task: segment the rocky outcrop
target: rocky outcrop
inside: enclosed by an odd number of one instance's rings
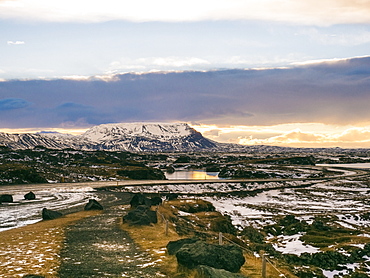
[[[149,198],[145,197],[144,195],[140,193],[135,193],[130,202],[131,208],[138,208],[136,207],[144,205],[147,206],[151,206],[151,202]]]
[[[117,175],[131,179],[140,180],[165,180],[166,178],[165,174],[160,170],[155,168],[144,166],[124,166],[122,169],[117,171]]]
[[[182,265],[191,269],[195,268],[200,265],[204,265],[219,269],[223,269],[234,273],[239,271],[241,267],[245,262],[242,250],[238,247],[234,245],[220,245],[210,244],[203,241],[198,241],[191,244],[185,244],[177,251],[176,255],[178,263]]]
[[[145,196],[141,193],[135,193],[130,202],[131,208],[135,208],[139,206],[144,205],[149,207],[152,206],[156,206],[161,204],[162,203],[162,199],[161,198],[157,196],[150,198],[149,198]]]
[[[42,211],[42,219],[45,220],[52,220],[58,218],[62,216],[62,213],[44,208]]]
[[[195,278],[245,278],[247,277],[240,274],[232,273],[228,271],[221,269],[216,269],[208,266],[202,265],[201,265],[196,268],[196,273],[194,277]]]
[[[36,195],[31,191],[30,192],[24,195],[24,199],[27,200],[35,200],[36,199]]]
[[[169,193],[167,194],[166,195],[166,200],[169,201],[177,199],[179,195],[176,193]]]
[[[200,239],[194,238],[185,238],[183,239],[178,240],[174,241],[170,241],[167,245],[166,247],[169,255],[175,255],[179,249],[185,245],[186,244],[191,244],[196,242]]]
[[[156,196],[151,198],[150,197],[151,205],[152,206],[157,206],[161,204],[162,204],[162,199],[160,197]]]
[[[272,173],[268,173],[263,171],[257,170],[252,170],[247,167],[242,166],[238,166],[236,167],[232,166],[230,167],[225,167],[221,169],[218,175],[220,178],[224,178],[245,179],[261,179],[276,178],[276,175]]]
[[[13,196],[9,194],[2,194],[4,195],[0,195],[0,203],[12,203],[13,201]]]
[[[203,219],[209,222],[209,226],[212,231],[217,232],[227,233],[230,234],[235,235],[237,234],[237,230],[234,225],[233,225],[231,220],[230,217],[223,215],[219,212],[215,211],[216,212],[207,212],[202,214],[202,219]]]
[[[90,199],[88,203],[85,205],[84,209],[85,211],[92,210],[103,210],[103,206],[97,201],[94,199]]]
[[[123,221],[131,225],[149,225],[157,223],[157,212],[155,211],[150,210],[149,206],[142,205],[130,211],[123,217]]]
[[[201,200],[184,200],[186,201],[181,201],[177,204],[173,204],[178,210],[189,213],[208,212],[216,211],[215,210],[215,208],[212,203],[207,201]]]

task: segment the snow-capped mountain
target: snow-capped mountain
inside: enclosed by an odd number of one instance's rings
[[[185,123],[170,124],[166,123],[119,123],[117,124],[105,124],[92,127],[83,134],[76,136],[50,132],[42,132],[35,134],[14,134],[0,133],[0,145],[6,146],[15,149],[23,149],[32,148],[39,146],[56,149],[60,149],[69,148],[87,150],[138,151],[199,151],[217,148],[217,143],[205,138],[198,132]]]
[[[202,150],[216,147],[215,143],[205,138],[198,132],[187,124],[183,123],[172,124],[164,123],[123,123],[119,124],[106,124],[95,126],[91,128],[81,135],[81,140],[93,143],[95,149],[106,150],[148,151],[189,151]]]
[[[20,134],[16,134],[0,133],[0,146],[4,146],[8,147],[12,149],[31,149],[37,146],[41,146],[52,149],[63,149],[67,148],[82,149],[86,150],[92,147],[89,142],[85,142],[81,145],[80,141],[77,136],[62,134],[52,133],[54,134],[35,133],[37,134],[30,133]]]
[[[97,126],[92,127],[83,134],[82,137],[98,143],[115,140],[119,140],[123,137],[145,137],[159,140],[164,141],[171,139],[185,137],[190,136],[197,132],[188,125],[184,123],[175,124],[133,123],[120,123],[118,124],[104,124]]]

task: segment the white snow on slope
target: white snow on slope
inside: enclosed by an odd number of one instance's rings
[[[98,142],[117,139],[127,136],[131,137],[140,136],[158,139],[168,140],[174,138],[185,137],[190,135],[195,132],[188,124],[184,123],[177,123],[173,124],[165,123],[122,123],[118,124],[116,123],[114,124],[104,124],[97,126],[95,126],[86,131],[82,136],[83,138],[88,139],[93,142]]]

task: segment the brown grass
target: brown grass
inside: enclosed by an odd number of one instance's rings
[[[21,277],[27,274],[38,274],[47,277],[57,277],[57,272],[60,264],[59,253],[63,245],[65,227],[83,218],[101,213],[101,211],[83,211],[70,214],[54,220],[43,221],[22,227],[1,232],[0,235],[0,277],[9,278]]]
[[[163,273],[172,278],[179,277],[184,278],[182,277],[192,278],[196,277],[196,272],[177,265],[177,257],[168,255],[166,251],[166,246],[168,242],[183,238],[176,233],[173,222],[169,222],[169,228],[167,236],[166,233],[166,225],[162,217],[159,215],[157,224],[149,226],[131,226],[126,223],[121,224],[121,228],[129,233],[132,239],[144,250],[150,253],[157,262],[156,266],[160,268]],[[246,263],[242,267],[240,272],[247,277],[261,277],[262,262],[261,258],[256,258],[252,253],[245,252]],[[163,206],[158,206],[158,211],[167,219],[172,219],[176,218],[176,210],[174,207],[173,202],[177,205],[178,201],[170,201]],[[267,277],[272,278],[279,277],[280,273],[269,264],[267,264]],[[285,274],[287,278],[293,278],[295,277],[288,269],[283,267],[279,267],[279,271]],[[197,213],[198,218],[203,213]],[[208,217],[207,213],[204,215]],[[215,235],[217,237],[216,232]]]
[[[155,225],[149,226],[131,226],[126,223],[122,223],[121,226],[122,229],[128,232],[132,239],[144,250],[151,254],[153,258],[156,262],[156,266],[160,268],[161,271],[170,277],[174,277],[177,272],[177,261],[175,256],[170,256],[166,254],[166,246],[169,241],[177,240],[181,238],[172,228],[169,228],[167,237],[165,234],[165,224],[163,220],[159,219],[159,223]]]

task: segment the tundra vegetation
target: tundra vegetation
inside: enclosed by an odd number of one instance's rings
[[[217,198],[207,197],[208,202],[200,198],[184,194],[177,200],[168,201],[157,208],[160,215],[158,223],[147,227],[139,228],[124,224],[123,228],[129,231],[132,237],[136,239],[146,250],[162,250],[168,240],[173,241],[183,238],[193,238],[218,245],[220,231],[222,235],[224,244],[234,244],[243,248],[246,261],[238,272],[246,277],[259,277],[262,267],[261,254],[265,254],[271,264],[267,264],[267,277],[277,277],[282,274],[286,277],[369,277],[370,239],[370,230],[369,213],[365,212],[368,205],[367,188],[361,201],[364,211],[360,210],[358,205],[351,210],[343,207],[331,213],[324,209],[320,212],[308,206],[305,213],[301,209],[293,214],[285,205],[278,209],[266,203],[255,204],[253,211],[264,211],[263,217],[248,215],[239,212],[238,218],[244,218],[246,225],[239,225],[235,223],[235,211],[221,212],[217,209]],[[168,255],[162,258],[162,266],[170,277],[197,277],[197,269],[177,265],[176,256]],[[165,234],[164,218],[170,222],[170,231]],[[305,197],[310,195],[308,189],[298,189],[295,193],[304,192]],[[313,195],[317,194],[317,189],[313,189]],[[349,185],[341,184],[347,190]],[[236,200],[234,195],[229,200]],[[342,191],[337,183],[338,191]],[[366,182],[368,187],[369,181],[367,177]]]
[[[165,179],[165,172],[172,172],[177,170],[196,169],[202,169],[214,172],[219,172],[219,178],[261,178],[297,178],[304,174],[304,170],[291,166],[310,166],[320,163],[353,163],[370,161],[370,154],[367,150],[359,151],[337,151],[328,149],[329,153],[324,151],[304,152],[272,153],[210,153],[206,152],[184,153],[134,153],[123,151],[88,151],[69,149],[58,150],[38,146],[32,149],[20,149],[16,150],[0,146],[0,184],[15,184],[100,181],[132,179],[151,179],[160,180]],[[330,171],[325,169],[312,173],[312,178],[334,174]]]
[[[145,192],[150,198],[158,197],[160,191],[174,192],[179,198],[158,206],[158,221],[144,227],[122,223],[122,227],[146,250],[158,257],[159,263],[169,277],[196,277],[195,270],[179,265],[175,255],[162,255],[167,242],[190,237],[210,243],[218,243],[220,231],[226,244],[236,244],[244,249],[246,261],[239,272],[247,277],[259,277],[261,270],[261,253],[265,254],[272,264],[268,264],[268,277],[278,277],[281,273],[288,277],[312,278],[317,277],[370,277],[370,203],[368,199],[370,191],[370,180],[367,171],[352,177],[343,175],[357,171],[339,171],[330,167],[316,168],[315,164],[370,162],[370,155],[368,150],[348,152],[323,151],[288,153],[178,153],[144,153],[62,150],[54,150],[38,147],[32,150],[11,150],[3,147],[0,152],[0,179],[2,184],[93,181],[135,179],[165,179],[164,172],[168,170],[175,171],[187,169],[205,169],[217,171],[223,178],[254,179],[261,180],[221,184],[204,184],[202,188],[195,183],[181,188],[175,185],[125,188],[129,192]],[[276,182],[264,182],[263,179],[276,179]],[[165,230],[167,220],[170,229]]]

